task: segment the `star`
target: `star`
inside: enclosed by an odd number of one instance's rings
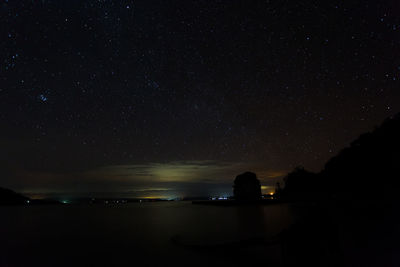
[[[43,94],[40,94],[38,97],[39,100],[43,102],[47,102],[48,98]]]

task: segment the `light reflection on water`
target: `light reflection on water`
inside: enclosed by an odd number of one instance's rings
[[[174,261],[178,265],[185,265],[186,260],[203,255],[211,256],[216,266],[219,262],[237,265],[237,260],[230,259],[231,255],[216,255],[208,252],[185,249],[185,244],[192,245],[209,246],[225,244],[253,238],[273,238],[294,221],[289,205],[253,206],[240,206],[226,207],[193,205],[189,202],[156,202],[154,203],[135,203],[120,205],[81,205],[41,206],[1,207],[0,233],[2,237],[1,250],[8,252],[1,258],[3,265],[13,262],[15,266],[23,266],[27,261],[50,265],[62,259],[65,264],[73,259],[92,262],[105,263],[112,259],[113,264],[124,265],[133,262],[145,262],[151,266],[156,265],[163,261]],[[207,263],[205,258],[200,259],[191,265],[200,266]],[[183,246],[178,246],[170,240],[177,236]],[[16,257],[22,253],[24,258]]]

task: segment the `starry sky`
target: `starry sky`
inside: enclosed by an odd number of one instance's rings
[[[168,197],[198,195],[229,195],[234,177],[247,170],[256,172],[266,192],[289,171],[298,165],[314,171],[320,171],[325,162],[363,132],[371,130],[386,118],[400,111],[400,3],[396,0],[335,1],[299,0],[234,1],[230,0],[167,1],[143,0],[0,0],[0,186],[37,196],[49,194],[82,195],[110,194],[127,196]]]

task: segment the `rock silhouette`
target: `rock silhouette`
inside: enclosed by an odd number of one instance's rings
[[[256,174],[251,172],[245,172],[245,173],[238,175],[234,181],[233,191],[234,195],[235,200],[259,200],[261,197],[261,187],[260,182],[257,178]]]

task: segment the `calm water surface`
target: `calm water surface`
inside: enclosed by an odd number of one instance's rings
[[[280,254],[279,247],[261,245],[248,242],[244,245],[231,246],[247,240],[270,239],[292,224],[295,218],[289,205],[217,207],[213,206],[193,205],[189,202],[156,202],[154,203],[137,203],[118,205],[81,205],[0,207],[0,223],[1,249],[0,266],[73,266],[134,266],[138,264],[142,266],[199,266],[242,265],[250,257],[256,262],[264,261],[279,266]]]

